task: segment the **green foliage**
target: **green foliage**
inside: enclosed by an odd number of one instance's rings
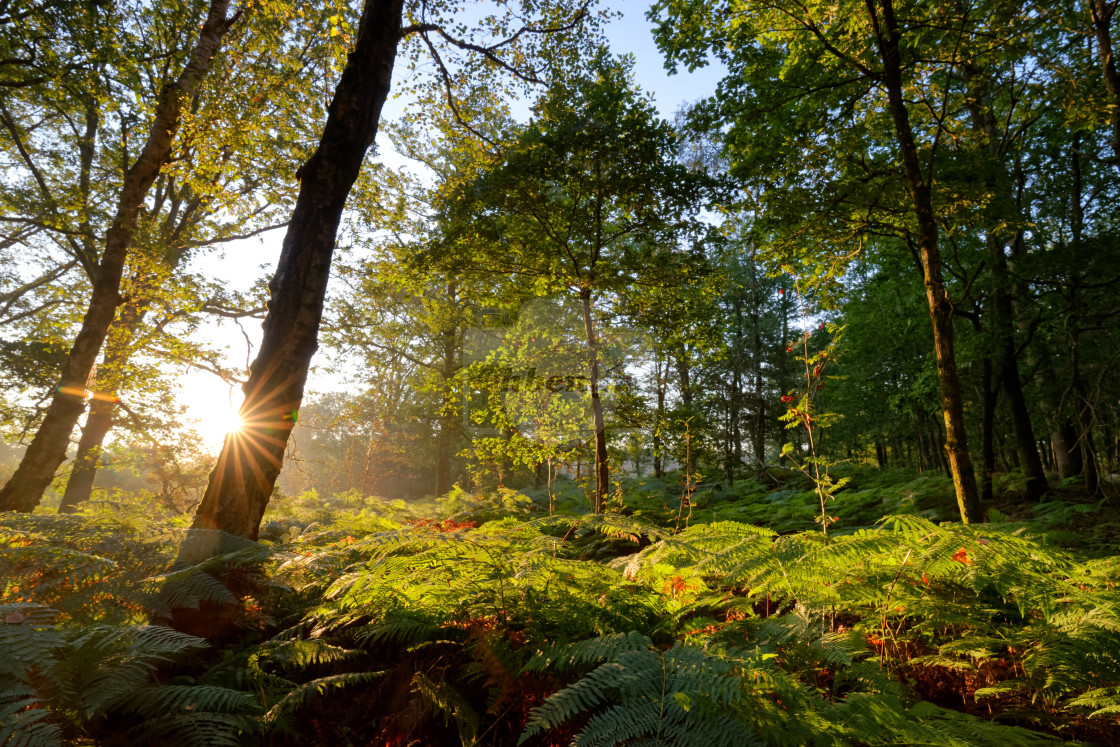
[[[205,641],[165,627],[128,625],[121,626],[93,625],[63,629],[54,625],[55,611],[38,605],[0,605],[0,659],[7,684],[0,694],[3,744],[15,745],[58,744],[62,732],[78,730],[95,734],[111,719],[127,718],[129,739],[179,745],[236,745],[238,732],[254,731],[257,709],[253,695],[225,688],[200,685],[154,684],[152,675],[156,668],[208,647]]]
[[[521,738],[522,743],[540,731],[558,727],[578,715],[594,709],[598,711],[586,723],[575,743],[579,745],[655,744],[674,745],[763,745],[746,725],[733,717],[733,707],[740,700],[743,678],[732,661],[678,643],[666,652],[658,651],[647,638],[642,647],[619,651],[617,647],[606,645],[598,653],[607,660],[574,684],[552,696],[534,710]],[[585,648],[566,657],[572,663],[589,655]]]
[[[0,645],[0,712],[11,743],[54,744],[73,735],[166,743],[233,744],[253,739],[308,740],[308,717],[333,725],[313,738],[390,742],[406,731],[427,743],[532,744],[573,740],[577,744],[964,745],[1049,744],[1051,732],[1077,717],[1107,729],[1120,709],[1119,566],[1113,556],[1086,558],[1045,541],[1083,513],[1054,502],[1042,524],[940,525],[922,515],[942,504],[951,516],[953,495],[943,478],[884,476],[877,483],[855,469],[851,487],[836,494],[852,518],[899,506],[907,511],[823,536],[812,529],[816,492],[792,488],[769,494],[760,482],[743,480],[736,491],[710,489],[688,528],[676,532],[668,511],[656,522],[623,513],[532,516],[527,497],[510,492],[481,499],[460,492],[439,506],[452,516],[396,522],[383,514],[400,510],[362,499],[324,509],[306,496],[289,505],[277,539],[175,570],[119,579],[117,595],[143,603],[134,619],[98,624],[95,609],[63,615],[41,604],[14,601],[1,608]],[[14,517],[2,525],[11,548],[37,551],[19,557],[20,578],[36,579],[36,561],[62,575],[93,557],[95,573],[35,592],[67,602],[67,588],[77,596],[143,547],[111,539],[108,530],[127,538],[138,517],[121,515],[117,529],[99,529],[90,517]],[[238,610],[243,642],[215,652],[199,639],[144,623],[142,610],[158,611],[160,587],[164,606]],[[769,514],[780,524],[799,514],[800,531],[787,534],[740,517]],[[634,490],[637,512],[664,501],[665,484]],[[966,714],[944,708],[946,681],[973,706]],[[529,519],[500,516],[504,499]],[[1000,717],[992,722],[973,715],[986,704]],[[253,585],[253,598],[218,578]]]

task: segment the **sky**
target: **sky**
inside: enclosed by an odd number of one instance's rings
[[[713,93],[723,68],[703,68],[693,73],[682,70],[674,75],[669,74],[652,38],[652,25],[645,17],[647,3],[642,0],[607,0],[600,6],[619,12],[621,16],[612,20],[605,30],[613,54],[633,54],[635,80],[644,92],[651,94],[662,116],[670,120],[683,103],[690,103]],[[180,378],[179,401],[187,407],[188,415],[203,438],[202,446],[212,452],[220,448],[224,430],[231,422],[228,413],[241,403],[240,387],[230,386],[214,375],[204,371],[186,370]],[[284,234],[282,228],[258,238],[228,244],[219,255],[210,254],[196,262],[194,267],[218,279],[231,289],[246,290],[259,278],[272,276]],[[253,356],[261,335],[260,321],[246,320],[239,327],[228,322],[203,328],[201,333],[226,350],[230,365],[244,366]],[[313,369],[308,385],[308,393],[335,391],[345,388],[345,383]],[[401,116],[402,102],[389,100],[382,119],[392,119]],[[381,158],[392,159],[394,154],[383,154]]]

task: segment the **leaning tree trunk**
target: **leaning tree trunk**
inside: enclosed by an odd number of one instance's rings
[[[107,397],[103,398],[99,397],[92,402],[83,429],[73,467],[58,509],[58,513],[75,513],[80,505],[89,500],[100,461],[101,453],[104,441],[112,427],[114,418],[114,403]]]
[[[315,352],[336,235],[344,206],[368,149],[376,137],[382,107],[388,94],[401,30],[402,0],[366,0],[358,30],[356,43],[337,86],[318,148],[296,174],[302,182],[275,274],[270,284],[271,295],[260,350],[251,367],[240,412],[243,428],[227,436],[191,529],[215,530],[255,540],[282,463],[287,441],[295,424],[310,363]],[[188,562],[221,552],[215,535],[196,532],[180,551],[180,560]]]
[[[58,509],[58,513],[74,513],[79,505],[89,500],[99,464],[104,442],[114,423],[114,411],[119,401],[118,395],[125,367],[132,352],[132,344],[150,305],[148,299],[141,299],[125,306],[108,336],[102,363],[98,368],[95,383],[97,391],[91,403],[68,481]]]
[[[135,223],[150,187],[169,158],[184,106],[192,99],[226,33],[239,14],[227,19],[229,0],[212,0],[207,17],[188,61],[180,75],[161,92],[148,138],[137,160],[127,171],[111,225],[106,235],[105,247],[96,272],[88,309],[77,337],[71,349],[44,419],[16,471],[0,492],[0,510],[31,511],[37,506],[60,464],[65,460],[72,432],[83,411],[87,383],[121,301],[119,288],[125,262],[134,237]]]
[[[605,424],[599,388],[599,346],[591,311],[591,290],[589,286],[580,290],[580,302],[589,357],[589,381],[595,439],[595,490],[594,495],[595,513],[603,513],[609,491],[609,466]]]
[[[873,3],[869,0],[868,9],[877,38],[883,69],[882,82],[887,94],[890,113],[895,126],[897,140],[918,224],[918,246],[933,333],[941,401],[945,421],[946,453],[962,522],[983,521],[983,514],[967,443],[964,415],[954,348],[953,308],[944,285],[938,241],[938,228],[934,214],[931,192],[923,174],[904,96],[900,48],[901,34],[891,0],[880,0],[882,9],[882,28]]]

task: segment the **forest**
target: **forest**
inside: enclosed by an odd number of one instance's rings
[[[1115,58],[1120,0],[625,0],[0,0],[0,747],[76,745],[288,745],[485,746],[1120,745],[1120,475],[1120,75]],[[687,75],[687,99],[665,102],[653,85]]]

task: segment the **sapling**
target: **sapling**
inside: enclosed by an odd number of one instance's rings
[[[840,518],[828,514],[828,503],[850,479],[846,477],[834,481],[829,469],[837,463],[818,453],[819,430],[829,426],[836,415],[817,411],[816,400],[825,384],[824,370],[836,359],[838,346],[845,327],[825,322],[820,322],[816,330],[826,332],[828,336],[824,346],[815,351],[811,347],[813,332],[805,306],[801,289],[794,285],[801,317],[806,323],[799,340],[787,346],[787,352],[793,352],[795,344],[801,349],[796,359],[804,363],[804,391],[792,390],[781,398],[788,407],[787,412],[779,417],[787,429],[803,427],[807,436],[807,456],[800,460],[793,443],[787,443],[782,447],[781,456],[790,460],[794,467],[812,482],[820,503],[820,513],[816,518],[826,538],[829,526]]]

